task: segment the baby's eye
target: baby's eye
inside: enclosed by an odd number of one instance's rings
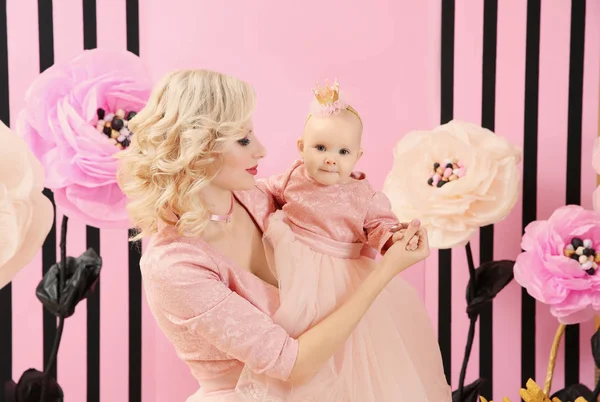
[[[241,146],[248,146],[250,142],[249,138],[247,137],[242,139],[241,139],[237,141]]]
[[[346,155],[350,154],[350,151],[347,149],[343,149],[339,151],[340,155]]]
[[[321,145],[319,145],[315,146],[316,149],[321,152],[326,151],[326,150],[325,146]]]

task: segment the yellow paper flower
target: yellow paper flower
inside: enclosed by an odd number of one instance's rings
[[[524,402],[563,402],[557,398],[550,399],[535,382],[531,379],[529,379],[526,384],[526,389],[521,389],[519,394]],[[589,402],[583,397],[579,397],[573,402]],[[480,396],[480,402],[488,402],[488,400],[482,396]],[[505,397],[502,400],[502,402],[511,402],[509,398]]]

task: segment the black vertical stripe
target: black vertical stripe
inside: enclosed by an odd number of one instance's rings
[[[527,7],[525,84],[523,162],[523,190],[522,197],[523,201],[522,222],[523,230],[531,222],[537,219],[537,176],[538,136],[539,60],[540,36],[541,0],[528,0]],[[521,386],[525,388],[528,378],[535,378],[535,343],[536,329],[535,322],[536,306],[535,301],[523,287],[522,292],[521,321]]]
[[[9,93],[8,46],[7,23],[7,0],[0,0],[0,120],[8,127],[10,127],[10,116]]]
[[[84,49],[93,49],[97,47],[97,11],[96,0],[83,0],[83,33]]]
[[[581,201],[581,181],[582,123],[583,91],[584,59],[586,0],[573,0],[571,11],[570,56],[569,79],[568,110],[567,168],[566,203],[579,205]],[[568,325],[565,332],[565,385],[579,383],[580,329],[579,325]]]
[[[40,72],[43,72],[54,64],[54,46],[53,23],[53,5],[52,0],[38,0],[38,18],[39,40],[39,54]],[[44,367],[47,367],[52,351],[57,329],[57,322],[56,317],[44,309],[43,314],[43,341]],[[57,262],[57,239],[56,220],[54,219],[51,229],[42,246],[42,274],[45,274],[51,266]],[[56,212],[53,194],[49,189],[44,189],[44,194],[51,200],[53,207]],[[50,369],[49,374],[57,378],[56,371],[58,357],[55,363]]]
[[[87,402],[100,402],[100,276],[94,290],[87,299]],[[100,256],[100,230],[94,227],[86,226],[86,248],[93,248]]]
[[[129,402],[141,402],[141,389],[142,375],[141,371],[142,363],[142,341],[141,302],[142,298],[141,279],[139,264],[141,256],[141,249],[142,245],[140,241],[132,243],[129,249]],[[135,234],[134,230],[130,230],[129,235],[131,238]]]
[[[498,0],[485,0],[484,6],[482,78],[482,126],[490,130],[495,131],[496,85],[497,28],[498,6]],[[493,303],[490,303],[483,308],[480,316],[479,327],[480,350],[479,357],[480,377],[485,380],[481,389],[481,395],[490,400],[492,399],[493,379]],[[480,228],[480,264],[485,262],[492,261],[494,257],[494,229],[493,224]]]
[[[454,83],[454,48],[455,26],[455,0],[442,0],[441,33],[441,117],[441,123],[444,124],[453,119]],[[451,383],[451,319],[452,315],[451,292],[451,250],[439,250],[438,265],[439,296],[438,307],[438,339],[443,360],[444,368],[448,383]]]
[[[438,320],[438,340],[443,361],[445,375],[449,384],[451,381],[451,329],[452,315],[451,292],[452,281],[451,280],[451,249],[438,250],[438,273],[439,280]]]
[[[142,292],[141,277],[139,265],[140,261],[142,244],[138,241],[133,244],[129,247],[129,267],[128,271],[129,275],[129,402],[141,402],[142,372],[141,373],[142,361]],[[139,5],[138,0],[126,0],[126,18],[127,50],[139,56],[140,52],[139,29]],[[134,236],[134,231],[129,229],[129,237]]]
[[[101,277],[99,277],[94,290],[87,299],[87,338],[86,342],[87,358],[87,402],[100,402],[100,289]],[[83,0],[83,45],[84,49],[93,49],[97,47],[97,31],[96,0]],[[100,243],[100,233],[99,229],[91,226],[86,226],[86,248],[92,248],[101,256]]]
[[[0,402],[6,401],[3,389],[6,382],[12,379],[12,304],[12,285],[9,283],[0,290],[0,349],[2,357],[0,359]],[[9,86],[8,57],[7,15],[7,4],[6,0],[1,0],[0,3],[0,120],[8,127],[10,127]]]
[[[139,0],[126,0],[126,23],[127,45],[127,50],[139,56],[140,52],[139,27]]]
[[[0,327],[0,350],[2,350],[2,357],[0,360],[0,386],[0,402],[6,402],[5,395],[3,391],[3,387],[6,382],[12,379],[12,324],[12,287],[10,283],[0,290],[0,322],[2,322],[2,327]]]

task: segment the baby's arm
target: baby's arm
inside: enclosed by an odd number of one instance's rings
[[[256,180],[256,186],[265,193],[272,198],[274,202],[277,209],[281,209],[285,204],[284,192],[289,176],[284,173],[282,174],[273,175],[267,178]]]
[[[299,164],[297,161],[293,166],[284,173],[273,175],[267,178],[257,180],[256,185],[257,187],[268,195],[271,196],[275,203],[277,209],[281,209],[286,203],[284,193],[292,173]]]
[[[390,202],[386,195],[381,192],[375,192],[370,202],[369,208],[366,215],[364,225],[364,229],[367,236],[367,244],[376,249],[383,255],[393,243],[391,228],[399,224],[398,219],[392,211]]]

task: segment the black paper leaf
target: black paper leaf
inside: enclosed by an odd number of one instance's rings
[[[42,389],[44,378],[44,374],[36,369],[30,368],[23,373],[17,384],[12,381],[6,382],[5,390],[6,400],[9,402],[40,402]],[[48,376],[47,381],[44,402],[63,402],[64,398],[63,391],[57,382],[52,376]]]
[[[588,401],[592,401],[592,392],[586,385],[582,384],[572,384],[556,392],[552,395],[550,399],[557,398],[561,401],[566,402],[575,401],[579,397],[584,397]]]
[[[60,301],[58,298],[59,275],[60,271],[59,263],[53,265],[43,277],[36,290],[36,295],[43,305],[53,314],[59,317],[67,318],[73,314],[78,303],[88,295],[96,283],[99,276],[102,265],[102,260],[91,247],[77,258],[67,256],[66,279],[64,282],[64,288],[60,290]]]
[[[483,382],[480,378],[469,384],[463,387],[462,399],[459,400],[458,390],[453,391],[452,396],[452,402],[478,402],[479,400],[480,388]]]
[[[483,263],[480,267],[476,268],[475,272],[476,284],[476,292],[475,297],[472,297],[470,288],[471,284],[471,278],[468,283],[466,295],[467,305],[467,313],[470,318],[479,315],[483,307],[494,299],[497,294],[513,280],[514,276],[513,269],[515,261],[509,260],[497,260]]]

